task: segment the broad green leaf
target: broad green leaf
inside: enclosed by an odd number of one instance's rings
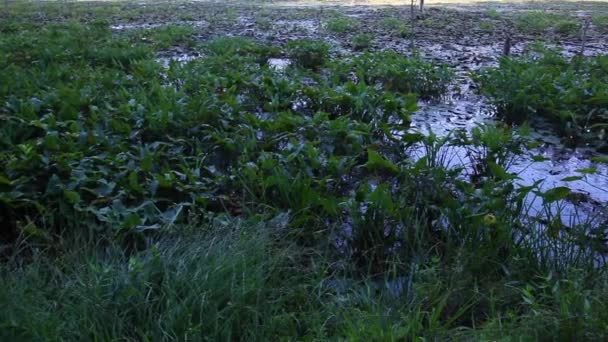
[[[367,196],[366,200],[372,203],[376,206],[386,210],[391,213],[394,209],[394,203],[392,199],[389,187],[387,184],[381,184],[372,192]]]
[[[589,168],[583,168],[575,170],[576,172],[586,174],[595,174],[597,170],[597,168],[593,167]]]
[[[139,183],[137,172],[133,171],[132,170],[129,174],[128,178],[129,182],[129,186],[132,190],[140,193],[143,192],[143,188],[142,187]]]
[[[142,224],[140,217],[136,213],[132,213],[126,217],[122,223],[122,228],[128,229],[133,228]]]
[[[12,185],[11,179],[10,181],[8,178],[1,176],[0,177],[0,184],[8,185]]]
[[[581,180],[584,178],[580,176],[570,176],[572,177],[568,177],[561,179],[561,181],[568,182]]]
[[[552,189],[551,189],[543,193],[542,196],[544,200],[547,204],[555,202],[561,200],[565,199],[570,195],[571,191],[569,188],[565,187],[557,187]]]
[[[55,134],[50,134],[44,137],[44,145],[47,150],[54,151],[59,151],[61,146],[61,142],[59,137]]]
[[[365,167],[373,171],[387,171],[395,174],[399,173],[400,169],[394,164],[390,161],[386,159],[377,152],[371,149],[368,149],[368,160]]]
[[[45,240],[50,240],[51,238],[50,234],[46,230],[42,229],[37,226],[32,222],[28,222],[28,223],[22,226],[19,226],[19,229],[25,234],[32,237],[39,238]]]
[[[501,166],[495,163],[490,162],[489,161],[488,166],[493,175],[498,178],[504,180],[508,180],[516,178],[517,177],[509,173]]]
[[[534,155],[531,157],[533,161],[538,162],[540,162],[549,160],[551,159],[540,155]]]
[[[103,179],[99,181],[100,183],[96,189],[95,190],[96,194],[101,197],[106,197],[110,195],[113,191],[117,183],[113,182],[107,182],[107,181]]]
[[[64,190],[64,195],[70,204],[78,204],[81,200],[81,198],[78,192],[72,191]]]
[[[608,164],[608,157],[594,157],[593,156],[592,161],[600,163],[604,163]]]

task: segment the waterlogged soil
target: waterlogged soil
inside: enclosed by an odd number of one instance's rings
[[[522,54],[531,43],[541,39],[551,46],[562,50],[564,55],[570,57],[582,51],[587,56],[608,54],[608,34],[591,25],[588,31],[584,50],[580,35],[560,35],[550,30],[536,36],[518,33],[513,23],[517,15],[526,11],[543,9],[552,12],[569,14],[582,23],[593,13],[608,13],[608,4],[596,3],[582,7],[572,3],[533,4],[437,5],[428,7],[423,14],[416,12],[412,26],[410,7],[404,6],[379,5],[363,2],[347,2],[347,6],[321,5],[309,2],[277,3],[270,5],[225,5],[207,2],[195,2],[177,6],[171,11],[155,11],[152,5],[132,4],[139,9],[130,13],[140,13],[127,18],[114,18],[112,28],[117,34],[136,29],[146,29],[168,24],[190,25],[196,28],[196,39],[201,43],[218,36],[239,36],[250,37],[265,43],[280,46],[291,40],[305,38],[321,39],[331,44],[333,57],[360,54],[351,45],[352,36],[361,33],[371,33],[374,38],[369,49],[373,51],[390,49],[406,55],[417,53],[428,59],[450,66],[456,73],[456,80],[449,93],[440,101],[420,102],[420,108],[413,116],[412,130],[431,132],[443,137],[458,128],[472,128],[482,123],[496,121],[493,110],[484,97],[479,95],[470,74],[485,67],[496,66],[505,49],[506,37],[510,37],[512,55]],[[574,201],[587,203],[592,212],[608,203],[608,167],[590,161],[593,156],[603,156],[608,150],[595,150],[584,146],[575,148],[565,147],[548,123],[533,122],[533,136],[542,142],[541,146],[531,153],[549,159],[542,162],[534,162],[528,157],[521,158],[509,170],[519,175],[522,184],[530,184],[537,180],[544,180],[544,187],[568,186],[577,194]],[[159,60],[167,66],[171,61],[185,62],[204,57],[196,48],[177,48],[159,53]],[[348,18],[355,25],[345,32],[329,32],[325,23],[332,18]],[[414,36],[399,37],[394,30],[381,26],[385,18],[397,18]],[[292,62],[285,57],[278,56],[269,60],[269,64],[280,73]],[[597,167],[597,173],[587,175],[581,180],[565,182],[564,178],[581,175],[577,170]],[[463,151],[454,151],[452,160],[464,161]]]

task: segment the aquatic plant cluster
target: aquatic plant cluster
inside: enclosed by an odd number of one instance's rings
[[[498,114],[511,122],[519,123],[541,117],[554,124],[561,134],[569,140],[571,144],[591,144],[601,150],[608,151],[608,147],[606,131],[608,127],[608,56],[586,57],[576,56],[571,59],[564,58],[556,51],[537,46],[524,56],[517,58],[502,58],[499,67],[485,70],[479,77],[482,91],[497,108]]]
[[[571,207],[575,195],[566,187],[543,190],[539,183],[524,187],[507,167],[534,144],[525,126],[518,130],[499,124],[458,131],[443,138],[412,132],[409,121],[420,99],[438,99],[446,94],[454,75],[447,67],[388,51],[332,58],[330,45],[310,39],[294,40],[278,47],[239,37],[220,37],[199,43],[191,26],[170,25],[120,33],[112,32],[108,22],[43,22],[8,20],[0,24],[0,212],[0,304],[0,338],[34,340],[197,340],[358,339],[403,340],[447,338],[492,339],[507,335],[517,338],[598,338],[607,334],[605,240],[600,214],[568,221],[561,211]],[[552,113],[594,106],[602,89],[595,79],[577,84],[574,80],[602,67],[603,60],[581,60],[561,85],[572,90],[572,101],[556,102]],[[482,88],[505,114],[517,108],[485,80],[495,77],[499,85],[519,75],[508,68],[544,68],[547,61],[505,60],[500,67],[481,76]],[[196,50],[202,57],[185,63],[157,61],[156,54],[175,46]],[[285,69],[275,70],[267,60],[287,56],[291,62]],[[347,21],[340,18],[327,27],[340,32]],[[565,98],[540,86],[527,90]],[[583,94],[584,104],[575,103],[576,94]]]

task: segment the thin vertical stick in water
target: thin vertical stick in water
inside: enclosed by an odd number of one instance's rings
[[[506,32],[508,33],[506,34],[503,49],[503,55],[505,56],[509,56],[510,54],[511,49],[512,45],[512,39],[510,33]]]
[[[414,42],[415,36],[415,1],[417,0],[411,0],[411,33],[410,31],[411,46],[412,54],[415,48],[415,40]]]
[[[587,38],[587,32],[589,28],[590,24],[590,20],[589,18],[585,18],[585,20],[581,30],[581,46],[580,55],[583,56],[585,51]]]

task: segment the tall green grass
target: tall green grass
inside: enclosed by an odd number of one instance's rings
[[[0,316],[0,337],[10,340],[183,340],[259,340],[298,335],[298,330],[305,331],[307,324],[314,323],[314,308],[319,306],[321,298],[316,298],[315,287],[319,287],[323,265],[312,268],[305,264],[307,257],[289,241],[277,242],[276,227],[271,224],[251,223],[231,220],[213,226],[186,228],[158,239],[154,245],[144,252],[126,255],[122,247],[112,243],[96,243],[81,237],[67,240],[60,256],[50,251],[35,252],[25,266],[10,263],[2,266],[2,291],[0,301],[5,309]],[[311,317],[304,316],[311,311]]]
[[[4,306],[0,316],[0,337],[4,340],[188,340],[368,339],[384,340],[457,338],[462,339],[593,339],[600,338],[608,332],[605,296],[608,292],[605,279],[582,269],[571,268],[558,273],[533,267],[522,260],[517,269],[505,268],[504,262],[516,261],[515,256],[503,256],[502,263],[487,263],[488,251],[483,248],[446,251],[458,257],[449,262],[420,252],[413,261],[391,259],[390,270],[381,275],[361,276],[335,269],[336,259],[321,250],[311,250],[294,243],[285,225],[285,216],[261,222],[218,218],[213,224],[178,228],[153,239],[153,245],[145,251],[125,253],[124,248],[111,241],[101,242],[81,235],[66,237],[61,248],[35,251],[26,259],[16,258],[0,265],[0,302]],[[472,264],[485,264],[482,271],[472,268]]]

